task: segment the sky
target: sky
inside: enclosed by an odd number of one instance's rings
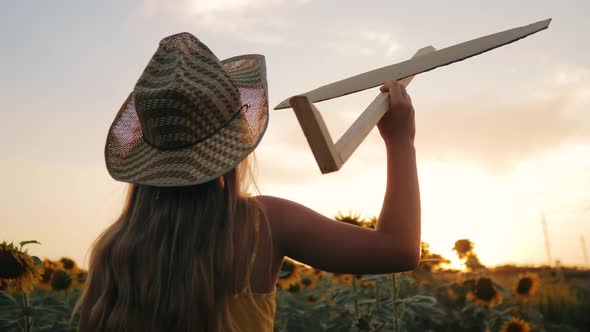
[[[468,238],[475,242],[475,250],[484,264],[547,264],[541,218],[545,215],[553,259],[567,265],[585,265],[581,237],[590,242],[590,41],[589,1],[452,1],[252,0],[107,0],[91,2],[55,0],[51,1],[4,1],[0,15],[0,241],[36,240],[42,245],[28,247],[31,253],[50,258],[71,257],[86,267],[91,243],[120,213],[127,185],[112,180],[106,171],[103,154],[107,131],[117,111],[136,82],[163,37],[182,31],[192,32],[221,59],[245,53],[258,53],[266,56],[271,109],[285,98],[346,77],[409,59],[418,48],[431,45],[439,49],[474,38],[552,17],[551,28],[491,52],[417,76],[408,88],[416,109],[416,144],[422,200],[422,238],[436,252],[453,259],[452,247],[456,239]],[[386,151],[377,130],[373,131],[339,172],[321,175],[292,110],[271,111],[269,128],[256,151],[257,182],[262,194],[278,196],[299,202],[328,216],[351,211],[370,217],[379,214],[385,187]],[[317,104],[335,141],[379,92],[372,90]]]

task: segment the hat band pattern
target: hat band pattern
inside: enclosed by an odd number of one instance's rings
[[[243,114],[243,111],[249,108],[249,104],[243,104],[237,112],[235,112],[229,120],[218,128],[213,131],[207,135],[201,138],[194,142],[186,140],[186,144],[178,144],[177,146],[169,147],[160,147],[153,145],[143,136],[142,137],[146,143],[154,148],[164,150],[170,150],[183,149],[199,143],[211,137],[216,134],[230,123],[235,120],[237,116]],[[182,141],[181,135],[177,133],[174,133],[167,139],[177,141]],[[179,119],[179,122],[182,122],[182,119]]]

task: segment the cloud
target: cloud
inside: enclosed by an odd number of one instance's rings
[[[381,56],[390,57],[394,55],[401,47],[400,43],[395,40],[391,34],[372,30],[366,30],[354,31],[346,30],[344,31],[340,30],[329,31],[327,38],[321,38],[322,42],[324,48],[339,55]]]
[[[368,31],[366,34],[366,39],[377,44],[374,47],[387,50],[385,52],[385,56],[389,57],[393,56],[401,47],[399,43],[393,39],[392,35],[387,33],[382,32]]]
[[[590,71],[579,69],[571,70],[558,72],[551,78],[552,83],[543,90],[520,102],[502,105],[498,103],[475,100],[463,100],[441,105],[425,107],[429,111],[417,113],[418,145],[426,157],[442,159],[461,157],[462,159],[483,162],[489,167],[498,170],[512,165],[517,161],[555,149],[562,145],[579,143],[586,144],[590,143],[590,117],[587,112],[590,99]]]
[[[573,84],[577,84],[584,83],[588,78],[590,74],[590,70],[586,68],[573,66],[566,64],[564,64],[560,66],[559,65],[556,71],[551,80],[558,85],[570,86]]]
[[[220,14],[226,15],[229,13],[240,13],[247,12],[255,15],[260,10],[289,6],[299,6],[312,1],[310,0],[294,0],[290,1],[282,0],[144,0],[142,7],[144,13],[148,15],[165,14],[172,15],[180,18],[184,18],[198,16],[206,16]]]
[[[192,0],[192,8],[194,12],[204,14],[231,11],[240,11],[250,9],[254,10],[257,9],[262,9],[285,6],[285,5],[298,6],[312,1],[310,0],[293,0],[289,1],[283,0]]]
[[[283,44],[284,40],[281,36],[286,27],[283,15],[277,11],[296,7],[306,4],[312,0],[296,0],[290,1],[280,0],[159,0],[144,0],[135,13],[144,18],[150,18],[168,16],[186,23],[193,24],[213,32],[224,34],[233,34],[237,37],[247,42],[259,44],[274,45]]]

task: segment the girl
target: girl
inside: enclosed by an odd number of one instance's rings
[[[386,191],[376,230],[336,222],[292,201],[270,196],[249,196],[243,193],[251,178],[249,156],[264,134],[268,121],[268,101],[264,58],[259,55],[244,55],[220,61],[203,43],[189,33],[181,33],[162,39],[160,45],[117,115],[109,131],[105,151],[107,169],[114,179],[130,183],[127,201],[119,218],[99,236],[93,245],[86,285],[77,307],[80,317],[79,331],[272,331],[275,311],[275,284],[284,256],[323,270],[337,273],[378,274],[411,270],[417,266],[420,254],[420,203],[414,144],[414,112],[411,101],[403,86],[395,82],[384,84],[380,91],[390,93],[389,110],[377,125],[386,146],[387,164]]]

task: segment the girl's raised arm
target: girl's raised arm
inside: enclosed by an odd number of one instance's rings
[[[389,110],[377,125],[385,142],[387,158],[387,175],[386,190],[380,215],[375,230],[368,229],[334,221],[304,206],[288,200],[270,196],[258,196],[271,226],[272,236],[280,255],[287,256],[304,263],[331,272],[340,273],[373,274],[399,272],[413,269],[418,265],[420,256],[420,199],[414,143],[415,130],[414,111],[411,100],[404,87],[396,82],[390,82],[381,87],[381,92],[390,92]]]

